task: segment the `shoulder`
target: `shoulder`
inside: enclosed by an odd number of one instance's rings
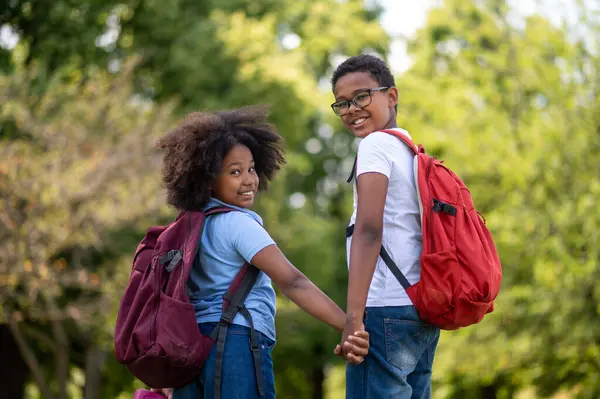
[[[246,254],[245,248],[259,242],[268,241],[273,242],[268,233],[261,224],[262,220],[256,214],[245,211],[231,211],[229,212],[210,216],[207,223],[207,230],[212,239],[221,242],[229,248],[234,248],[243,255]]]
[[[399,141],[397,138],[390,134],[378,131],[370,134],[361,140],[358,147],[358,152],[361,157],[372,155],[383,156],[387,156],[393,154]]]
[[[359,149],[368,148],[378,148],[385,149],[385,147],[398,140],[389,133],[382,132],[380,131],[376,131],[363,138],[359,144]]]
[[[381,131],[375,131],[364,138],[359,145],[382,145],[384,146],[392,144],[399,143],[400,141],[397,137],[392,134]],[[408,132],[403,129],[397,128],[393,129],[400,133],[412,140],[412,138]]]
[[[373,154],[396,157],[399,152],[412,152],[399,138],[391,134],[381,131],[376,131],[365,137],[359,144],[358,151],[363,154]],[[395,130],[403,134],[407,137],[412,140],[411,136],[406,130],[396,128]]]
[[[270,236],[261,224],[262,220],[256,213],[248,210],[241,210],[239,211],[231,211],[227,213],[213,216],[219,219],[214,220],[218,225],[214,232],[218,234],[233,248],[248,262],[255,256],[257,252],[269,245],[274,244],[274,240]]]
[[[209,217],[213,218],[213,222],[216,227],[229,230],[237,230],[249,227],[258,227],[262,228],[262,220],[259,215],[253,212],[251,213],[243,211],[231,211],[219,214]]]

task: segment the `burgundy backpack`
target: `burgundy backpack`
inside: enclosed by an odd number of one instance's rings
[[[478,323],[488,313],[494,310],[494,301],[499,291],[502,275],[501,264],[492,237],[480,215],[475,208],[469,191],[461,179],[440,161],[426,154],[422,145],[416,146],[406,135],[394,130],[381,130],[398,138],[414,152],[414,171],[418,192],[421,214],[422,244],[420,281],[411,285],[392,259],[386,249],[382,246],[380,252],[380,256],[402,286],[416,308],[422,320],[442,329],[452,330]],[[352,236],[354,225],[347,227],[346,236]],[[356,161],[353,170],[348,182],[353,181],[356,165]]]
[[[129,281],[119,307],[115,331],[115,352],[117,360],[126,366],[134,376],[153,388],[179,388],[188,384],[199,375],[206,359],[216,342],[215,398],[220,398],[222,360],[226,334],[228,326],[239,311],[247,319],[251,327],[251,347],[254,357],[259,393],[263,395],[262,378],[260,378],[258,342],[249,312],[244,306],[244,301],[255,283],[260,271],[253,265],[245,264],[238,273],[224,296],[222,316],[219,323],[210,336],[202,335],[197,324],[194,307],[189,301],[187,282],[192,267],[198,260],[202,231],[206,217],[236,210],[228,207],[216,207],[203,212],[183,212],[169,226],[152,226],[137,248]]]

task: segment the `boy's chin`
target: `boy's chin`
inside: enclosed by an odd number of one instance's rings
[[[355,137],[359,138],[363,138],[365,137],[372,132],[367,126],[359,128],[358,129],[352,128],[349,129]]]
[[[350,124],[346,124],[346,128],[356,137],[359,138],[363,138],[370,134],[371,133],[377,130],[370,119],[369,117],[366,122],[359,126],[355,126]]]

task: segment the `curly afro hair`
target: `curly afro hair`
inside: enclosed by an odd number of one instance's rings
[[[338,66],[334,72],[331,80],[332,88],[334,89],[337,82],[340,78],[347,74],[355,72],[367,72],[382,86],[390,87],[395,86],[395,80],[387,64],[379,58],[368,54],[362,54],[357,56],[351,57],[346,60]]]
[[[269,107],[264,105],[258,105],[211,113],[194,112],[187,116],[180,125],[157,142],[157,147],[164,150],[163,163],[163,182],[166,187],[168,203],[181,211],[201,211],[209,201],[211,194],[211,188],[222,167],[222,162],[230,150],[237,144],[242,144],[249,148],[254,158],[256,171],[260,180],[259,189],[264,190],[285,161],[283,154],[282,139],[273,125],[267,122]]]

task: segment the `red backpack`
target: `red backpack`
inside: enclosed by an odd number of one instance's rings
[[[215,375],[215,398],[220,398],[221,366],[227,328],[239,311],[248,320],[251,330],[251,347],[255,362],[258,387],[262,396],[263,389],[260,375],[258,342],[249,312],[244,306],[245,299],[254,285],[260,270],[249,264],[245,264],[238,273],[224,296],[222,317],[210,337],[202,335],[197,324],[194,307],[189,301],[187,282],[191,269],[198,256],[202,231],[206,217],[236,210],[228,207],[216,207],[203,212],[182,212],[174,222],[167,226],[152,226],[136,250],[129,282],[120,304],[115,331],[115,352],[117,360],[126,366],[134,376],[153,388],[178,388],[188,384],[199,375],[206,359],[214,345],[217,344]]]
[[[423,247],[420,261],[421,265],[420,281],[411,285],[382,246],[380,255],[386,264],[406,291],[423,321],[446,330],[452,330],[478,323],[488,313],[494,310],[494,301],[499,291],[502,275],[501,264],[490,233],[480,215],[475,209],[469,190],[459,178],[439,160],[426,154],[422,145],[416,146],[408,137],[396,130],[381,130],[402,140],[415,153],[414,170],[420,205]],[[353,225],[347,229],[347,236],[352,235]],[[354,177],[354,169],[349,181]]]

